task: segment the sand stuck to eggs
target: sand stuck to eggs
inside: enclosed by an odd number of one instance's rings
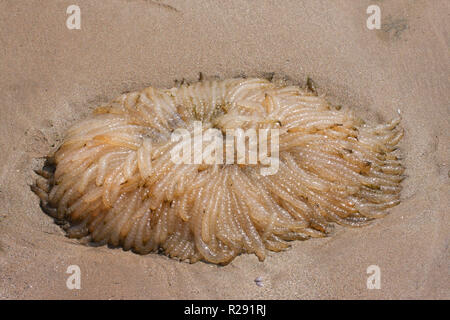
[[[97,108],[92,115],[69,129],[61,146],[48,161],[32,189],[40,196],[42,209],[64,227],[69,237],[81,238],[93,243],[117,246],[142,254],[160,251],[171,257],[192,262],[200,260],[221,264],[229,262],[240,253],[253,253],[263,261],[268,250],[279,251],[288,248],[289,241],[326,236],[332,222],[346,226],[359,227],[387,214],[387,209],[399,204],[403,167],[396,147],[403,134],[398,118],[386,124],[369,124],[356,117],[351,110],[335,107],[311,90],[255,78],[205,81],[170,89],[147,88],[141,91],[124,94],[109,104]],[[190,163],[173,161],[174,150],[183,143],[173,137],[180,129],[193,134],[199,124],[203,133],[211,129],[224,134],[221,142],[225,155],[229,141],[225,136],[225,132],[257,132],[257,150],[269,150],[267,156],[278,161],[274,172],[263,174],[261,170],[269,166],[260,157],[255,163],[245,162],[251,158],[250,152],[240,159],[236,152],[222,162],[194,161]],[[276,138],[261,139],[261,132],[277,132]],[[200,146],[203,154],[212,141],[202,141]],[[243,138],[250,147],[251,139]]]

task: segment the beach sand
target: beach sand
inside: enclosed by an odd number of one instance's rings
[[[69,30],[66,26],[68,1],[26,1],[2,0],[0,7],[0,299],[373,299],[450,299],[449,209],[450,179],[449,129],[450,109],[449,2],[444,0],[426,1],[201,1],[146,1],[142,0],[76,1],[81,9],[81,30]],[[387,121],[401,112],[405,136],[401,144],[407,169],[401,204],[391,209],[387,217],[361,229],[336,228],[334,234],[327,238],[293,242],[289,251],[269,254],[263,263],[253,255],[242,254],[226,267],[200,262],[190,265],[157,254],[139,255],[119,249],[86,246],[64,236],[64,232],[40,209],[38,197],[29,190],[35,176],[33,171],[43,164],[43,157],[57,148],[68,126],[89,114],[96,105],[109,101],[124,92],[142,89],[147,86],[172,87],[176,79],[196,80],[200,72],[210,77],[226,78],[240,75],[259,76],[270,73],[304,84],[308,75],[315,81],[319,92],[333,102],[351,107],[369,121]],[[372,4],[381,6],[381,30],[368,30],[366,8]],[[81,290],[69,290],[66,285],[67,267],[75,264],[81,269]],[[367,289],[367,268],[373,264],[381,268],[380,289]],[[257,286],[254,280],[260,276],[263,286]]]

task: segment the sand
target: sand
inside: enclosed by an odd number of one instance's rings
[[[2,0],[0,7],[0,299],[276,299],[450,299],[449,208],[449,142],[450,61],[449,46],[449,2],[444,0],[426,1],[203,1],[145,1],[141,0],[75,1],[81,8],[81,30],[68,30],[65,25],[67,1],[26,1]],[[98,104],[109,101],[125,91],[142,89],[147,86],[172,87],[175,79],[197,80],[199,73],[224,78],[240,75],[259,76],[270,72],[304,83],[307,76],[314,78],[320,94],[326,94],[331,101],[352,107],[369,120],[388,120],[401,111],[405,133],[401,146],[404,153],[407,172],[401,204],[390,210],[390,215],[362,229],[336,228],[333,237],[292,243],[291,249],[281,253],[270,253],[263,263],[252,255],[241,255],[226,267],[203,263],[182,263],[157,254],[142,256],[119,249],[85,246],[65,237],[61,229],[40,210],[38,198],[28,188],[35,177],[33,170],[42,165],[42,158],[58,146],[67,127],[88,114]],[[381,7],[382,27],[379,31],[366,28],[367,8],[372,3]],[[69,290],[66,285],[69,265],[79,265],[81,272],[81,290]],[[367,289],[367,268],[372,265],[380,267],[381,289]],[[254,280],[261,276],[262,286],[257,286]]]

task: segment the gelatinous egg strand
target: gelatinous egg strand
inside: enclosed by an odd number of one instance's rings
[[[386,209],[398,205],[404,171],[396,147],[403,134],[398,118],[384,124],[372,125],[364,123],[349,110],[334,108],[322,97],[299,87],[272,83],[264,79],[230,79],[221,81],[203,81],[166,90],[149,87],[141,91],[124,94],[109,104],[97,108],[92,116],[76,124],[68,130],[63,143],[50,159],[52,170],[38,171],[43,177],[32,188],[40,196],[42,209],[59,221],[64,222],[69,236],[120,247],[143,254],[160,250],[169,256],[192,262],[202,260],[214,263],[227,263],[241,253],[254,253],[262,261],[268,250],[279,251],[287,248],[291,240],[325,236],[332,221],[345,226],[362,226],[387,214]],[[261,174],[262,163],[179,163],[172,160],[174,148],[180,148],[180,142],[173,139],[174,132],[181,129],[193,135],[196,123],[201,123],[203,132],[213,128],[223,133],[233,129],[278,130],[278,162],[275,174]]]

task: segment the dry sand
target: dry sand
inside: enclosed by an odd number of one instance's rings
[[[449,2],[445,0],[423,1],[220,1],[147,1],[141,0],[75,1],[81,8],[82,30],[68,30],[65,25],[67,1],[31,1],[1,0],[0,8],[0,298],[91,299],[145,298],[158,299],[220,299],[401,298],[450,298],[449,211],[449,129],[450,109]],[[113,99],[124,91],[140,89],[148,85],[170,87],[175,79],[196,80],[200,71],[207,75],[225,78],[242,74],[254,76],[270,71],[303,82],[308,74],[317,82],[319,93],[324,93],[334,102],[351,106],[369,118],[386,120],[395,116],[397,109],[401,110],[406,135],[402,143],[408,177],[405,181],[401,204],[392,209],[389,216],[363,229],[337,229],[333,237],[293,243],[290,250],[280,253],[270,253],[263,263],[252,255],[241,255],[225,267],[202,263],[182,263],[157,254],[142,256],[116,249],[83,246],[68,238],[39,207],[37,197],[28,189],[34,178],[33,170],[43,163],[41,158],[56,148],[67,126],[86,115],[98,104]],[[366,8],[371,4],[379,4],[382,15],[382,30],[368,30]],[[68,290],[66,285],[68,265],[78,265],[81,269],[81,290]],[[368,290],[366,268],[375,264],[381,269],[381,290]],[[262,276],[264,287],[257,286],[253,280]]]

